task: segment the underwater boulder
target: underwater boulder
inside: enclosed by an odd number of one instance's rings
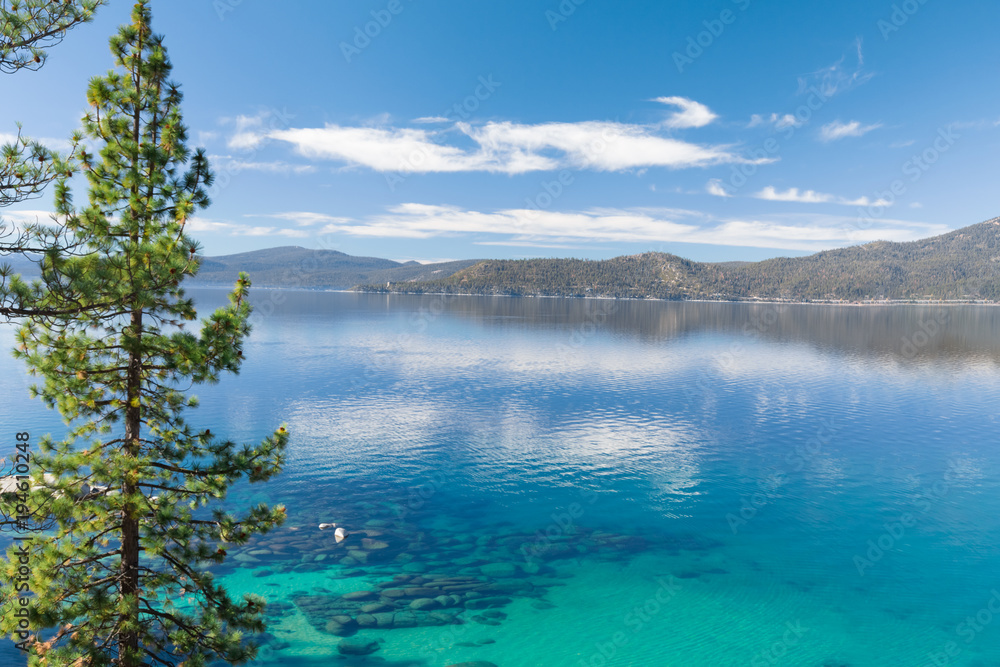
[[[362,656],[369,655],[378,651],[381,647],[377,641],[357,640],[345,639],[338,643],[338,651],[341,655],[358,656]]]

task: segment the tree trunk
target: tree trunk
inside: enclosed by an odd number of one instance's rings
[[[138,507],[126,502],[122,519],[121,536],[121,580],[120,593],[122,597],[133,599],[128,611],[120,620],[137,627],[139,612],[139,551],[140,543]],[[139,353],[133,350],[130,354],[127,381],[127,404],[125,412],[125,452],[129,458],[136,459],[141,451],[140,435],[141,421],[141,377],[142,361]],[[135,655],[139,649],[138,632],[131,630],[121,632],[118,644],[119,652],[119,666],[124,667],[139,667],[141,659],[126,654]],[[142,338],[142,310],[132,312],[131,322],[136,341]],[[127,498],[138,490],[137,478],[125,478],[122,485],[122,495]],[[132,470],[138,472],[137,467]]]

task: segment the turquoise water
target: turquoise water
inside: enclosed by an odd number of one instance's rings
[[[262,500],[287,504],[290,519],[283,528],[237,551],[219,574],[233,592],[259,592],[271,601],[271,633],[258,665],[440,667],[464,663],[505,667],[796,665],[809,667],[963,665],[1000,665],[1000,548],[1000,423],[1000,308],[868,308],[396,296],[256,291],[259,314],[242,375],[198,392],[204,401],[194,421],[235,439],[257,439],[285,420],[293,436],[286,474],[267,486],[236,489],[233,503]],[[6,359],[0,420],[6,430],[57,431],[58,422],[23,396],[23,372]],[[353,533],[341,544],[316,525],[335,521]],[[368,656],[338,657],[343,640],[376,651]],[[222,302],[221,292],[193,291],[206,306]]]

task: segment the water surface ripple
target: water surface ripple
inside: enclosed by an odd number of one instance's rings
[[[292,434],[287,472],[268,486],[235,489],[230,501],[285,502],[291,518],[283,529],[231,554],[241,557],[218,573],[235,592],[256,591],[273,601],[271,633],[259,665],[329,665],[343,640],[378,651],[332,664],[437,667],[466,663],[512,667],[780,665],[842,667],[1000,664],[1000,625],[988,607],[1000,584],[1000,423],[1000,309],[984,307],[831,307],[261,292],[254,294],[259,314],[242,375],[201,390],[202,406],[192,419],[234,439],[255,439],[285,420]],[[4,360],[5,394],[0,416],[8,429],[60,432],[58,420],[27,399],[22,369]],[[336,520],[356,533],[340,546],[314,526]],[[193,294],[204,308],[223,303],[223,293],[198,289]],[[370,601],[352,602],[342,594],[372,590]],[[5,644],[0,659],[15,659]]]

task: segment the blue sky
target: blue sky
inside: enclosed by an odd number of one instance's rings
[[[212,207],[200,213],[194,229],[209,256],[289,244],[339,250],[350,254],[421,260],[538,256],[603,258],[658,249],[699,260],[753,259],[801,254],[878,239],[913,241],[1000,215],[996,199],[1000,138],[1000,91],[993,81],[1000,62],[1000,4],[986,0],[862,1],[720,0],[695,2],[579,0],[365,0],[272,3],[261,0],[154,0],[154,27],[167,38],[193,143],[207,148],[218,176]],[[94,23],[71,33],[42,70],[0,78],[0,139],[20,119],[28,133],[56,145],[79,125],[87,80],[111,67],[107,38],[127,18],[132,2],[113,0]],[[14,221],[45,214],[49,194],[3,214]]]

